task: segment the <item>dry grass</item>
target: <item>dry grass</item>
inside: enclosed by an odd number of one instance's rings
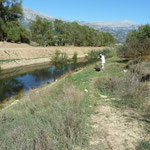
[[[0,139],[1,149],[21,149],[32,150],[30,149],[37,150],[66,150],[75,149],[76,146],[82,147],[86,140],[86,115],[84,111],[83,104],[84,106],[83,96],[81,92],[74,88],[68,83],[67,83],[58,87],[31,94],[31,95],[19,104],[7,109],[0,114]]]
[[[122,100],[121,103],[132,107],[138,108],[138,109],[143,107],[144,106],[148,96],[149,96],[149,88],[147,83],[145,82],[141,82],[142,77],[144,73],[144,65],[143,63],[139,63],[131,66],[128,72],[123,75],[125,76],[117,77],[119,76],[108,78],[104,77],[102,78],[98,78],[95,83],[96,87],[102,92],[107,92],[109,91],[110,93],[115,95]]]
[[[4,43],[0,42],[0,59],[15,59],[20,58],[18,59],[25,58],[33,58],[44,57],[48,57],[52,55],[57,50],[61,51],[59,52],[64,52],[71,56],[73,56],[74,52],[77,52],[79,56],[83,56],[89,52],[89,51],[94,50],[99,50],[104,48],[102,47],[76,47],[70,46],[60,47],[56,46],[46,47],[35,47],[25,44],[6,43]]]

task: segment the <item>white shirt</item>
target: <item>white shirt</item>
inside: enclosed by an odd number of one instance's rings
[[[105,62],[105,56],[103,55],[101,57],[101,61],[103,62],[100,62],[104,64]]]

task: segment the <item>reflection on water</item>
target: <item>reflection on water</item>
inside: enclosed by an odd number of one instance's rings
[[[8,75],[6,75],[6,79],[3,74],[2,74],[0,74],[0,100],[1,102],[5,99],[12,96],[16,95],[21,91],[25,91],[23,92],[30,90],[31,88],[35,88],[40,86],[48,82],[50,82],[59,77],[65,73],[78,67],[84,66],[85,64],[86,63],[81,63],[74,66],[75,65],[70,65],[56,66],[58,67],[53,66],[46,68],[26,73],[20,75],[16,75],[12,77],[13,76],[8,77]],[[2,78],[1,79],[1,75],[4,77]]]

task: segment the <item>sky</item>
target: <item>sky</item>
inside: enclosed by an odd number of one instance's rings
[[[39,12],[39,13],[43,13],[51,16],[57,18],[62,18],[66,20],[73,21],[86,21],[90,22],[101,21],[114,21],[129,20],[134,22],[138,24],[145,24],[150,23],[150,0],[23,0],[23,7],[29,8]]]

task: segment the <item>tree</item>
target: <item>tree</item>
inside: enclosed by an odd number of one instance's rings
[[[4,35],[5,25],[1,17],[0,19],[0,40],[1,42],[4,38]]]
[[[23,27],[21,23],[17,21],[10,21],[12,22],[7,22],[6,24],[5,31],[4,31],[6,35],[6,40],[9,42],[19,42],[30,43],[31,36],[30,31],[29,31]]]
[[[28,43],[29,44],[31,40],[31,32],[26,29],[22,26],[20,26],[20,39],[22,43]]]
[[[54,33],[53,29],[53,26],[51,22],[46,19],[43,19],[39,17],[37,17],[36,20],[31,22],[30,24],[30,28],[32,35],[32,39],[40,45],[44,46],[53,45],[53,41],[54,43],[53,38],[54,40],[53,31]]]
[[[1,0],[0,3],[0,41],[5,40],[9,41],[10,42],[21,42],[30,43],[30,36],[31,38],[30,32],[23,27],[19,22],[19,18],[20,20],[23,16],[23,13],[21,5],[22,5],[22,0]]]
[[[0,8],[1,12],[0,10],[0,15],[2,19],[4,22],[5,23],[11,21],[19,21],[17,20],[23,17],[23,13],[21,5],[22,5],[22,0],[1,0],[0,3]]]
[[[147,55],[150,55],[150,25],[148,24],[146,25],[141,26],[137,29],[139,30],[135,30],[129,33],[127,36],[126,42],[124,47],[123,48],[124,52],[123,50],[122,52],[125,57],[129,57],[134,58],[134,57],[139,58],[143,58]],[[125,49],[127,50],[124,50]]]
[[[82,46],[83,38],[84,35],[82,33],[82,28],[77,22],[73,22],[72,25],[72,31],[73,45],[76,46]]]
[[[19,42],[20,38],[20,31],[18,30],[19,24],[18,26],[18,22],[7,22],[6,25],[6,29],[7,41],[10,42]]]
[[[57,20],[54,21],[54,25],[55,31],[54,32],[56,40],[57,45],[60,46],[64,46],[65,44],[65,35],[66,37],[65,25],[62,20],[55,19]]]
[[[149,39],[150,37],[150,26],[148,23],[147,25],[141,26],[140,26],[138,30],[137,37],[140,41],[147,39]]]
[[[127,36],[126,41],[127,43],[131,41],[132,39],[132,41],[136,39],[137,37],[137,32],[138,34],[137,30],[133,30],[133,31],[128,33]]]
[[[71,35],[72,31],[72,27],[70,23],[64,23],[64,31],[65,29],[64,38],[64,44],[67,45],[65,44],[70,45],[72,45],[72,39],[73,41],[72,37],[72,33]]]

